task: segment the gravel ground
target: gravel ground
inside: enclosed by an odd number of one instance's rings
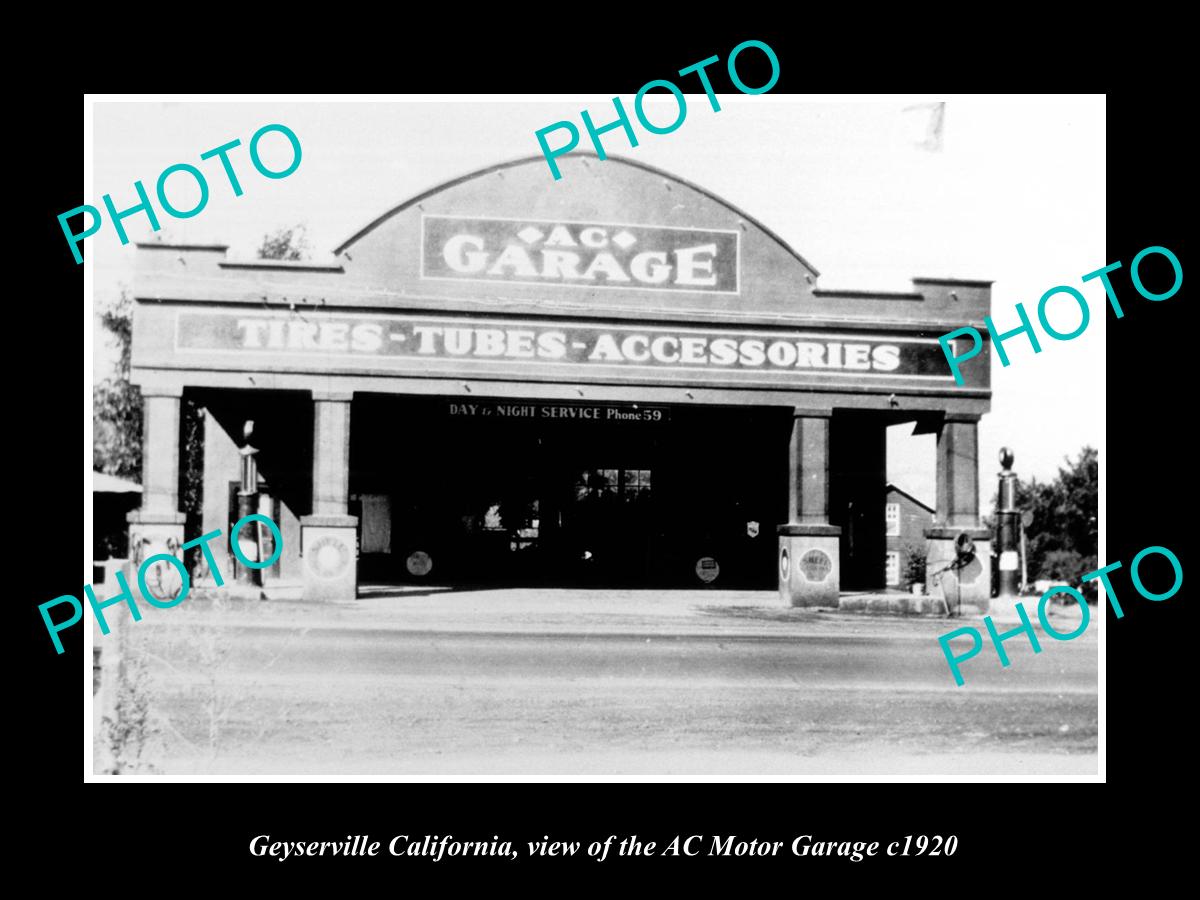
[[[129,649],[148,663],[140,688],[150,701],[152,731],[143,756],[159,773],[179,777],[611,778],[802,779],[840,778],[1077,779],[1094,775],[1097,762],[1097,629],[1069,643],[1044,640],[1041,654],[1010,640],[1011,667],[1002,668],[990,649],[964,666],[968,686],[956,688],[935,638],[967,620],[871,616],[782,608],[772,592],[494,590],[469,592],[411,591],[336,605],[232,600],[218,592],[126,624]]]

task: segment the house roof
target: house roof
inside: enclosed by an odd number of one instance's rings
[[[903,495],[913,502],[931,513],[935,512],[934,508],[914,496],[910,493],[906,491],[894,484],[889,482],[886,487],[889,492],[894,491]]]

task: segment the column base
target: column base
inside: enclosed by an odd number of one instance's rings
[[[793,607],[839,607],[840,568],[839,544],[841,529],[835,526],[825,525],[787,524],[778,527],[779,541],[779,588],[781,602]]]
[[[126,572],[129,584],[136,593],[139,588],[137,580],[143,561],[158,555],[173,555],[184,562],[182,547],[184,541],[186,516],[183,512],[161,511],[150,511],[135,509],[126,514],[126,520],[129,525],[128,568]],[[179,597],[183,589],[183,580],[177,566],[165,561],[159,561],[152,564],[144,575],[148,588],[160,601]]]
[[[179,556],[184,538],[185,514],[181,512],[161,512],[136,509],[127,513],[126,520],[129,525],[129,558],[136,565],[147,557],[157,553],[172,552]]]
[[[354,600],[357,594],[357,518],[352,516],[328,515],[301,516],[301,551],[303,574],[302,599],[320,601]]]
[[[991,597],[991,533],[989,529],[971,528],[936,527],[926,530],[927,545],[926,592],[928,596],[942,599],[952,615],[967,612],[988,613]],[[966,534],[975,543],[975,556],[962,565],[957,564],[956,542],[961,534]]]

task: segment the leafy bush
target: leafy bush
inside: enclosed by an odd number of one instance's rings
[[[1098,580],[1094,580],[1081,585],[1081,576],[1098,568],[1096,555],[1084,556],[1072,550],[1052,550],[1044,556],[1041,565],[1041,578],[1073,586],[1082,591],[1089,600],[1096,600]],[[1073,602],[1069,595],[1062,595],[1058,598],[1065,602]]]
[[[927,567],[927,552],[924,544],[910,544],[905,545],[906,561],[906,567],[905,571],[906,587],[911,587],[912,584],[925,584]]]

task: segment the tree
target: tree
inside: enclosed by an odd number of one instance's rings
[[[93,389],[93,466],[98,471],[136,481],[141,481],[142,398],[138,387],[130,383],[131,357],[132,299],[123,289],[118,299],[98,312],[102,325],[116,337],[119,347],[119,359],[114,374],[100,381]]]
[[[1032,512],[1032,522],[1026,529],[1028,551],[1028,571],[1030,580],[1049,579],[1078,586],[1082,575],[1097,569],[1098,537],[1098,453],[1093,447],[1085,446],[1074,461],[1066,457],[1055,479],[1047,483],[1032,479],[1027,483],[1018,480],[1016,495],[1017,510]],[[1088,596],[1095,596],[1095,581],[1085,586]]]
[[[275,232],[265,235],[257,251],[258,258],[263,259],[291,261],[298,261],[308,257],[310,248],[307,241],[306,230],[302,223],[294,226],[277,229]]]

